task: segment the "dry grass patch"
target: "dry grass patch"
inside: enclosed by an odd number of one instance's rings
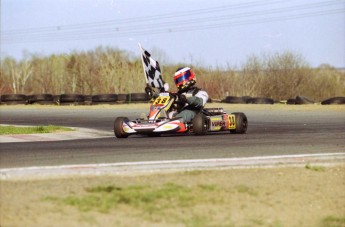
[[[318,166],[310,164],[300,167],[259,168],[185,172],[131,176],[117,176],[79,177],[49,180],[39,180],[1,181],[1,226],[278,226],[337,226],[341,227],[345,225],[345,165],[341,164],[333,166]]]
[[[4,135],[23,134],[28,134],[47,133],[53,133],[69,131],[74,131],[74,129],[66,127],[52,125],[42,126],[44,125],[36,126],[16,126],[0,125],[0,135]]]

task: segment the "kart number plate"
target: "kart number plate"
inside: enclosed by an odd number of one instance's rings
[[[228,115],[229,123],[229,129],[236,129],[236,120],[235,115],[231,114],[232,115]]]
[[[169,102],[170,98],[170,96],[160,96],[156,98],[153,104],[154,105],[164,105]]]

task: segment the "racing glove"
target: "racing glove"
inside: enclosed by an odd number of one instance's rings
[[[153,94],[152,87],[151,87],[147,85],[145,88],[145,92],[148,96],[152,97]]]
[[[185,95],[181,94],[177,94],[176,102],[179,103],[187,103],[187,99]]]
[[[145,87],[145,93],[152,98],[155,98],[159,96],[160,91],[156,88],[152,87],[148,85]]]

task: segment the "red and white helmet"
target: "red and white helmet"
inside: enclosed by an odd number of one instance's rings
[[[187,90],[196,83],[196,77],[193,71],[188,67],[182,67],[184,68],[180,68],[175,72],[174,77],[174,81],[177,88],[181,91],[185,91]]]

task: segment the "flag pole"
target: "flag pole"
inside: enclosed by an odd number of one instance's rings
[[[148,84],[148,79],[146,75],[144,63],[143,56],[143,49],[140,43],[138,43],[140,49],[142,64],[144,73],[145,81],[146,79],[146,84]]]

